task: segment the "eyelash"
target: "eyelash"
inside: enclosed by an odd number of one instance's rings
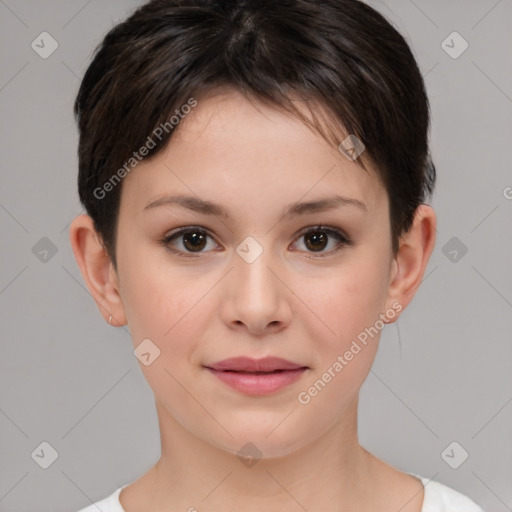
[[[320,225],[311,227],[300,233],[296,240],[298,240],[308,234],[318,232],[323,232],[335,238],[338,242],[337,246],[330,251],[323,253],[316,253],[313,251],[309,251],[313,254],[317,254],[314,256],[305,256],[310,259],[315,259],[319,257],[324,257],[332,255],[336,253],[346,246],[352,246],[353,242],[347,237],[340,230]],[[200,255],[201,251],[196,253],[190,252],[184,252],[174,248],[169,245],[176,238],[185,233],[195,231],[214,239],[205,229],[198,226],[187,226],[178,229],[174,232],[159,239],[157,242],[171,252],[183,257],[196,257]]]

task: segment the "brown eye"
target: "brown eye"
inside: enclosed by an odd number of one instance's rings
[[[208,251],[207,247],[209,239],[214,240],[205,230],[192,226],[181,228],[159,240],[159,243],[164,246],[170,251],[179,255],[185,256],[189,256],[195,253],[200,254]],[[213,248],[215,248],[217,244],[213,244]]]
[[[205,247],[206,243],[206,239],[205,235],[201,232],[197,231],[190,231],[182,233],[182,237],[184,247],[188,250],[193,252],[200,251]]]
[[[171,252],[184,257],[200,256],[203,253],[209,252],[217,247],[213,238],[208,232],[201,228],[193,226],[189,226],[178,229],[171,234],[164,236],[158,242]],[[332,255],[344,247],[354,245],[339,229],[328,228],[321,226],[316,226],[315,228],[311,228],[303,233],[298,240],[303,242],[305,249],[300,249],[307,253],[314,253],[314,257],[322,257]],[[213,247],[208,248],[208,243],[209,239],[213,242]],[[330,245],[333,246],[330,250],[326,250]]]
[[[324,249],[328,242],[328,238],[324,232],[318,231],[312,231],[305,235],[304,236],[305,240],[307,240],[306,245],[310,250],[315,251],[320,251]]]
[[[304,240],[305,252],[308,253],[316,253],[314,257],[322,257],[332,255],[344,247],[353,245],[353,243],[340,231],[336,229],[321,227],[323,226],[318,226],[308,230],[300,236],[299,241]],[[329,250],[325,250],[330,244],[332,239],[334,242],[333,247]]]

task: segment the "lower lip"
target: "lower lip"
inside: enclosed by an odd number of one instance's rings
[[[300,379],[306,368],[301,368],[293,370],[289,370],[273,373],[250,373],[223,371],[206,368],[213,374],[223,382],[236,390],[249,395],[258,396],[270,395],[286,387]]]

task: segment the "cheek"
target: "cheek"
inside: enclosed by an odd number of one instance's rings
[[[187,410],[187,397],[179,383],[192,377],[191,372],[197,371],[195,357],[195,353],[207,318],[204,313],[209,297],[204,295],[209,288],[205,280],[193,279],[169,265],[164,265],[157,261],[152,262],[149,258],[133,254],[133,260],[124,262],[123,299],[134,349],[148,347],[149,352],[159,355],[146,366],[141,358],[140,366],[145,378],[157,397],[172,396],[175,408]],[[145,265],[140,265],[139,261],[144,261]]]
[[[132,246],[132,251],[127,252],[131,256],[123,261],[122,274],[122,297],[133,341],[136,346],[142,339],[151,338],[163,350],[172,343],[177,346],[172,349],[180,350],[179,345],[172,342],[181,338],[180,334],[187,325],[195,306],[199,299],[204,293],[205,283],[200,279],[192,278],[185,272],[165,262],[165,256],[157,255],[141,251]]]
[[[323,324],[322,333],[322,338],[326,340],[330,339],[333,348],[340,348],[367,327],[373,325],[378,318],[386,299],[387,293],[386,273],[383,265],[374,259],[366,258],[362,255],[353,262],[348,263],[337,270],[333,270],[329,276],[316,281],[310,281],[308,286],[303,286],[300,292],[301,296],[308,297],[307,304],[312,311],[316,313]]]
[[[321,321],[313,320],[309,323],[309,338],[313,340],[318,358],[315,365],[314,372],[303,390],[306,394],[304,400],[311,399],[314,408],[320,408],[328,404],[338,404],[338,413],[357,393],[372,366],[378,347],[378,343],[383,325],[379,320],[387,293],[385,263],[377,260],[369,250],[367,255],[359,253],[357,259],[339,267],[339,272],[333,272],[328,279],[323,279],[312,282],[309,290],[305,287],[301,290],[302,295],[309,298],[307,302],[310,309],[317,314]]]

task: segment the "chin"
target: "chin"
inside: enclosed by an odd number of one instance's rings
[[[267,459],[285,457],[299,450],[311,442],[314,437],[313,432],[304,429],[304,422],[302,422],[302,430],[291,418],[283,419],[286,415],[280,415],[279,421],[274,422],[272,427],[269,427],[267,422],[253,420],[247,428],[243,428],[240,423],[225,426],[233,437],[222,431],[222,437],[212,437],[211,433],[205,440],[216,447],[239,457],[251,457],[255,459]]]

